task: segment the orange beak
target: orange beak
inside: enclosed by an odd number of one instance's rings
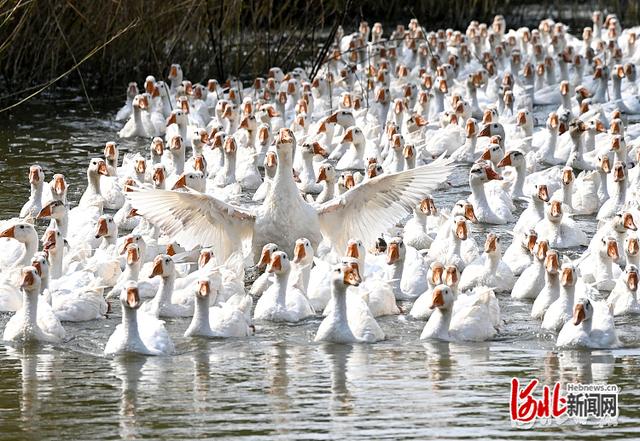
[[[359,253],[357,245],[358,244],[354,241],[350,241],[348,245],[347,244],[346,256],[352,258],[359,258]]]
[[[636,272],[629,272],[627,280],[627,284],[628,288],[632,291],[636,291],[638,287],[638,273]]]
[[[321,181],[325,181],[327,180],[326,169],[325,167],[321,167],[317,178],[316,183],[320,183]]]
[[[34,276],[32,272],[32,271],[27,270],[23,270],[21,283],[21,287],[24,288],[32,286],[35,282]]]
[[[306,257],[306,253],[304,244],[302,242],[298,242],[295,246],[294,251],[294,258],[293,262],[295,263],[299,263],[301,261]]]
[[[626,213],[622,216],[624,217],[623,222],[625,228],[630,230],[635,231],[637,230],[637,226],[635,224],[633,217],[631,213]]]
[[[552,251],[552,252],[547,253],[545,261],[545,267],[548,272],[551,272],[557,270],[559,265],[558,264],[558,256],[556,252]]]
[[[546,185],[540,185],[538,189],[538,198],[543,201],[546,202],[548,202],[549,198],[548,190]]]
[[[346,176],[344,182],[346,188],[349,189],[350,189],[356,186],[354,176],[351,174],[350,174]]]
[[[573,324],[577,326],[578,325],[584,321],[585,317],[584,306],[580,303],[575,306],[574,310],[573,319]]]
[[[388,250],[387,264],[391,265],[392,264],[396,262],[399,258],[399,247],[397,243],[392,243],[388,246]]]
[[[628,254],[633,256],[637,255],[640,250],[640,245],[638,239],[633,238],[629,240],[627,247],[627,252]]]
[[[550,212],[553,217],[557,217],[561,215],[562,213],[561,206],[561,202],[559,201],[555,201],[555,200],[551,202],[551,207]]]
[[[561,282],[562,286],[569,286],[573,285],[573,272],[571,268],[565,268],[562,273]]]
[[[465,211],[465,218],[473,223],[477,223],[478,221],[477,217],[475,216],[475,212],[473,207],[471,203],[467,204],[466,204],[464,209]]]
[[[175,190],[179,188],[185,188],[187,187],[186,176],[185,174],[182,174],[178,180],[176,182],[172,188],[172,190]]]
[[[98,172],[100,175],[104,175],[107,176],[108,174],[108,172],[106,164],[104,161],[101,161],[98,166]]]
[[[208,251],[202,251],[199,256],[198,262],[198,266],[201,268],[208,264],[212,256],[210,252]]]
[[[495,252],[497,248],[497,238],[494,234],[489,234],[485,243],[485,252],[487,253],[491,252]]]
[[[489,180],[502,180],[503,178],[493,170],[494,169],[488,166],[486,167],[485,168],[485,172]]]
[[[534,253],[533,252],[537,239],[537,235],[531,233],[528,239],[527,247],[530,253]]]
[[[449,286],[453,286],[457,283],[458,279],[457,271],[455,267],[448,267],[446,270],[445,279],[445,283]]]
[[[167,127],[171,125],[172,124],[176,124],[176,117],[174,113],[172,113],[168,118],[166,124]]]
[[[140,305],[140,301],[138,289],[133,287],[131,287],[127,289],[127,299],[126,301],[129,307],[135,309],[139,307]]]
[[[108,232],[107,222],[105,218],[100,218],[98,221],[96,233],[96,238],[105,236]]]
[[[274,167],[277,165],[277,161],[276,154],[273,152],[268,152],[266,156],[266,166],[270,168]]]
[[[38,219],[46,217],[50,217],[52,213],[53,202],[51,202],[43,207],[40,211],[36,217]]]
[[[457,223],[456,228],[456,236],[461,240],[466,240],[468,236],[468,231],[467,226],[465,222],[461,221]]]
[[[617,244],[615,240],[610,240],[607,245],[607,254],[612,260],[617,261],[619,258],[619,256]]]
[[[435,288],[432,294],[432,302],[430,306],[430,309],[434,309],[438,307],[440,307],[444,305],[444,298],[442,292],[440,288]]]
[[[136,172],[140,174],[144,174],[146,170],[146,164],[145,160],[137,160],[136,163],[135,168]]]
[[[357,264],[351,264],[344,267],[344,274],[343,283],[347,285],[358,286],[361,282],[361,278],[359,273]]]
[[[342,140],[342,143],[349,142],[353,142],[353,131],[350,129],[345,132],[345,133]]]
[[[137,262],[138,262],[139,258],[139,252],[137,247],[127,247],[127,263],[128,265],[132,265]]]
[[[162,257],[158,256],[154,259],[154,263],[150,277],[151,278],[158,276],[163,276]]]
[[[54,183],[53,188],[56,194],[60,195],[64,194],[64,193],[66,189],[66,184],[63,176],[59,174],[55,174],[57,175],[54,175]]]
[[[437,285],[442,283],[443,266],[439,265],[432,269],[431,281],[433,285]]]
[[[278,253],[272,257],[272,258],[270,263],[267,269],[267,272],[271,273],[282,270],[281,257]]]
[[[497,165],[497,167],[501,167],[510,166],[512,165],[511,156],[511,154],[506,154],[502,159]],[[488,149],[484,151],[488,153]],[[489,158],[485,158],[488,159],[490,159],[490,155],[489,154]]]
[[[128,245],[133,243],[134,240],[132,236],[127,236],[124,241],[123,245],[121,249],[120,254],[124,254],[126,251]],[[131,217],[131,212],[130,212],[128,217]]]
[[[210,285],[208,280],[200,280],[199,283],[198,295],[203,298],[208,296],[210,293]]]
[[[329,156],[328,155],[327,151],[323,148],[322,148],[318,142],[314,142],[313,145],[313,150],[314,154],[319,155],[325,158]]]

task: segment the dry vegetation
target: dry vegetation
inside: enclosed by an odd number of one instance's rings
[[[120,0],[0,0],[0,102],[13,102],[56,82],[84,85],[95,93],[119,90],[131,79],[142,80],[147,73],[163,77],[170,62],[180,62],[191,79],[202,80],[211,77],[222,79],[230,76],[249,77],[265,72],[270,66],[279,65],[285,69],[302,64],[310,69],[321,54],[324,42],[335,26],[342,22],[347,31],[355,28],[362,17],[371,22],[382,21],[388,29],[415,16],[427,27],[465,27],[470,19],[487,20],[497,13],[504,13],[510,26],[531,24],[548,14],[583,25],[591,8],[582,1],[539,1],[533,6],[527,1],[467,0],[431,0],[411,2],[391,0],[352,1],[348,0]],[[593,6],[617,12],[626,26],[638,18],[638,2],[619,0],[611,2],[593,2]]]

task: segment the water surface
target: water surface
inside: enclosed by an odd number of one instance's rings
[[[640,421],[640,373],[638,324],[636,318],[615,319],[624,348],[613,350],[557,351],[551,336],[539,335],[539,322],[530,319],[530,304],[500,295],[503,327],[495,341],[475,344],[424,343],[417,340],[424,324],[401,316],[378,319],[389,339],[374,345],[337,345],[312,343],[320,318],[314,318],[297,325],[258,324],[254,338],[206,341],[181,337],[190,320],[167,320],[167,327],[176,345],[177,355],[169,357],[123,356],[109,359],[101,355],[105,342],[121,318],[118,304],[108,319],[85,323],[65,324],[69,340],[60,346],[31,346],[17,349],[0,342],[0,440],[19,439],[47,440],[162,439],[244,438],[257,440],[384,439],[568,439],[637,438]],[[29,193],[27,178],[29,164],[40,163],[49,179],[56,172],[64,172],[70,185],[69,199],[75,204],[86,184],[85,168],[90,157],[101,156],[105,141],[114,140],[120,125],[112,121],[119,102],[93,102],[99,112],[93,115],[81,99],[58,99],[54,101],[42,100],[25,105],[0,120],[0,219],[16,216]],[[509,383],[513,376],[527,380],[536,377],[544,384],[563,382],[605,382],[621,386],[619,426],[587,429],[570,425],[526,431],[512,428],[509,419]],[[467,169],[458,168],[451,179],[452,188],[435,194],[438,207],[446,207],[467,194]],[[147,140],[119,141],[121,153],[146,149]],[[509,227],[474,228],[479,242],[487,231],[501,231],[506,247]],[[595,226],[591,219],[579,219],[579,225],[592,235]],[[0,330],[11,315],[0,313]]]

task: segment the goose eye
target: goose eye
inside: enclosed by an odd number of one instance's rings
[[[20,229],[24,229],[25,228],[22,224],[20,227]]]
[[[169,259],[165,259],[165,263],[168,263],[169,261]]]

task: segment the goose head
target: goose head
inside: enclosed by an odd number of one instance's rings
[[[119,150],[116,143],[112,141],[110,141],[105,144],[104,151],[104,157],[106,161],[110,163],[117,162],[119,154]]]
[[[327,118],[327,122],[338,124],[346,130],[350,127],[355,125],[356,123],[353,113],[349,110],[344,109],[335,112]]]
[[[600,256],[611,259],[613,262],[617,262],[619,259],[618,241],[612,236],[601,237],[600,248]]]
[[[66,214],[67,210],[63,202],[59,200],[54,200],[44,205],[36,217],[36,219],[46,218],[50,218],[58,220],[62,219]]]
[[[614,230],[618,233],[625,233],[625,230],[637,231],[637,227],[635,223],[633,215],[631,212],[626,211],[622,212],[616,213],[612,221],[612,226]]]
[[[477,121],[473,118],[468,118],[465,124],[465,133],[467,138],[474,138],[478,136],[478,125]]]
[[[47,253],[43,252],[37,252],[31,260],[31,264],[36,270],[41,279],[44,280],[48,279],[49,275],[49,263],[47,257]]]
[[[636,292],[638,288],[639,272],[637,266],[632,264],[628,264],[625,269],[623,277],[629,290],[633,292]]]
[[[134,265],[140,262],[141,257],[140,252],[140,250],[137,244],[133,243],[132,243],[126,246],[126,259],[127,265]]]
[[[36,164],[31,166],[30,165],[28,178],[31,185],[37,187],[41,187],[44,181],[44,173],[40,165]]]
[[[532,189],[532,192],[530,196],[531,196],[535,203],[537,201],[548,202],[549,200],[549,194],[547,185],[543,184],[535,184]]]
[[[58,229],[54,227],[49,227],[45,232],[42,239],[43,247],[43,251],[48,255],[59,251],[61,247],[64,243],[64,239],[62,235]]]
[[[541,262],[544,262],[547,253],[549,249],[549,245],[547,240],[538,240],[532,252],[533,256]]]
[[[240,129],[244,129],[251,133],[255,133],[256,130],[258,125],[257,124],[256,117],[252,114],[243,117],[238,128]]]
[[[38,271],[32,266],[25,266],[21,271],[20,288],[22,289],[32,296],[36,296],[39,295],[41,288],[41,278],[38,274]]]
[[[101,158],[92,158],[87,170],[87,174],[89,178],[96,178],[100,175],[108,176],[108,172],[106,162]]]
[[[157,276],[161,276],[163,278],[172,277],[175,273],[175,264],[171,256],[165,254],[161,254],[156,256],[153,262],[153,265],[151,273],[149,277],[152,278]]]
[[[575,286],[577,279],[576,269],[573,264],[569,263],[564,263],[562,266],[560,271],[561,277],[560,281],[562,286],[566,287],[571,286]]]
[[[463,216],[457,215],[452,217],[452,221],[451,228],[454,235],[458,240],[466,240],[468,237],[468,228],[466,218]]]
[[[214,262],[214,256],[215,256],[212,248],[202,248],[199,254],[198,261],[198,268],[201,269],[208,265],[210,262]]]
[[[545,257],[544,263],[546,272],[553,275],[558,274],[559,266],[559,256],[557,250],[548,250]]]
[[[406,253],[406,248],[401,237],[394,237],[389,240],[387,244],[387,265],[403,265]]]
[[[313,261],[314,251],[310,241],[306,238],[301,238],[296,240],[294,248],[294,254],[293,263],[301,265],[310,265]]]
[[[547,205],[546,210],[546,215],[549,220],[554,223],[560,223],[562,219],[563,215],[562,206],[562,201],[554,199],[550,201]]]
[[[448,309],[452,307],[455,299],[453,293],[452,288],[444,284],[440,284],[433,289],[432,295],[432,299],[430,307],[432,310],[436,308],[443,309]]]
[[[270,262],[267,266],[266,271],[269,273],[273,273],[277,275],[289,274],[291,266],[288,257],[286,253],[282,251],[276,251],[272,253]]]
[[[336,172],[334,166],[329,163],[323,163],[319,168],[318,177],[317,175],[316,183],[319,183],[323,181],[327,182],[327,185],[330,185],[336,182]]]
[[[345,172],[340,175],[337,182],[338,193],[341,194],[356,186],[354,175],[350,172]]]
[[[478,220],[475,214],[474,208],[472,203],[466,200],[458,200],[455,204],[451,211],[451,216],[455,216],[460,215],[464,217],[469,221],[477,224]]]
[[[164,152],[164,148],[165,148],[163,139],[159,137],[155,137],[152,141],[149,148],[151,158],[153,163],[159,162]]]
[[[269,145],[271,142],[271,126],[266,123],[262,123],[258,126],[257,131],[257,138],[260,145]]]
[[[341,286],[358,286],[361,282],[361,278],[358,267],[357,263],[340,263],[334,267],[332,278],[334,285]]]
[[[484,250],[485,254],[494,255],[500,256],[501,254],[500,237],[493,233],[488,233],[485,243]]]
[[[0,232],[0,238],[8,238],[16,240],[24,244],[31,243],[37,243],[37,234],[34,226],[28,223],[21,222],[13,225]]]
[[[113,219],[112,215],[103,215],[98,218],[96,225],[95,238],[97,239],[103,237],[113,239],[115,240],[117,237],[117,226]]]
[[[583,298],[578,300],[573,309],[573,316],[572,321],[573,325],[578,326],[584,321],[591,320],[593,316],[593,307],[590,300]]]
[[[606,174],[610,173],[611,171],[611,163],[610,158],[608,154],[601,154],[597,156],[597,170]]]
[[[445,267],[441,262],[437,261],[433,261],[430,265],[427,274],[427,280],[428,284],[434,287],[443,283],[444,283],[443,275],[445,271]]]
[[[176,83],[181,83],[183,80],[183,72],[181,67],[180,64],[175,63],[171,65],[169,70],[168,79]]]
[[[351,143],[355,146],[363,146],[365,142],[365,138],[363,133],[361,129],[354,125],[346,129],[341,141],[341,143]]]
[[[129,99],[133,99],[139,92],[138,86],[136,82],[131,82],[128,84],[127,91],[127,98]]]
[[[124,309],[132,310],[136,310],[140,307],[142,303],[140,299],[139,291],[137,283],[133,281],[128,281],[122,289],[120,296],[120,300],[122,305]]]
[[[171,111],[171,113],[167,120],[166,125],[168,128],[172,124],[176,124],[180,127],[186,127],[188,121],[188,117],[186,113],[180,108]]]
[[[196,289],[195,292],[196,298],[203,299],[210,299],[208,303],[210,304],[216,301],[217,295],[219,291],[220,287],[220,281],[218,277],[214,277],[213,283],[208,277],[202,277],[197,280],[195,285]],[[213,297],[213,299],[209,298]]]
[[[345,256],[351,258],[358,259],[358,261],[363,261],[365,257],[366,250],[361,240],[354,239],[350,239],[347,243],[347,247],[346,249]]]
[[[193,157],[193,165],[194,171],[198,172],[203,174],[203,175],[207,173],[207,162],[204,156],[199,154]]]
[[[367,166],[366,173],[366,177],[367,179],[371,179],[383,174],[385,172],[384,171],[381,165],[376,162],[369,162]],[[407,150],[407,146],[406,145],[404,150],[403,151],[403,155],[406,150]],[[412,147],[410,144],[408,147]]]
[[[432,195],[428,195],[423,199],[421,200],[419,204],[415,207],[414,211],[419,212],[426,215],[431,215],[433,216],[437,215],[437,209],[434,202]]]
[[[303,157],[307,158],[311,158],[315,155],[321,156],[323,158],[328,158],[328,152],[321,146],[319,142],[315,141],[316,142],[306,142],[302,144],[301,149],[301,153]]]
[[[184,142],[182,136],[178,135],[174,135],[170,140],[169,145],[169,151],[174,155],[181,155],[184,151]]]
[[[128,245],[132,244],[136,244],[139,248],[142,256],[144,256],[144,252],[146,249],[146,243],[141,235],[136,233],[131,233],[124,237],[121,249],[120,250],[120,254],[124,254],[126,251]]]
[[[479,137],[489,137],[497,135],[501,137],[504,141],[505,135],[504,128],[501,123],[494,120],[493,122],[485,123],[482,129],[479,134]]]
[[[155,164],[153,168],[152,180],[153,182],[154,188],[159,189],[164,189],[166,176],[166,170],[163,164]]]
[[[135,173],[139,180],[144,181],[144,177],[146,172],[146,161],[142,156],[138,155],[134,158],[133,163],[133,168]]]
[[[296,140],[293,131],[287,128],[281,128],[278,133],[275,139],[277,157],[279,161],[285,164],[290,164],[292,160],[293,155],[296,145]]]
[[[204,192],[206,186],[205,177],[203,173],[199,171],[192,172],[182,173],[172,188],[172,190],[182,189],[187,188],[195,190],[199,192]]]
[[[275,252],[280,251],[277,245],[273,243],[269,243],[264,245],[262,249],[260,259],[257,265],[259,269],[260,268],[264,268],[270,263],[273,256]]]
[[[614,181],[615,182],[623,183],[625,181],[626,175],[626,168],[625,164],[620,161],[616,161],[612,170]]]
[[[404,146],[404,137],[399,133],[397,133],[392,136],[391,143],[391,145],[394,150],[400,154],[401,153]]]
[[[561,179],[564,186],[568,186],[574,182],[575,178],[572,167],[566,166],[562,169]]]
[[[624,241],[625,253],[627,256],[634,257],[640,255],[640,242],[637,235],[635,233],[631,233],[625,237]]]
[[[516,167],[526,166],[526,162],[524,153],[518,150],[513,150],[507,152],[501,160],[497,163],[497,167],[502,167],[509,166]]]
[[[50,183],[51,192],[53,200],[57,200],[62,202],[66,202],[67,191],[68,187],[66,180],[63,174],[54,174],[51,182]]]
[[[491,180],[500,180],[503,178],[498,174],[497,174],[489,163],[484,161],[475,163],[470,170],[469,181],[471,186],[478,185],[478,184],[482,185],[487,182]]]

